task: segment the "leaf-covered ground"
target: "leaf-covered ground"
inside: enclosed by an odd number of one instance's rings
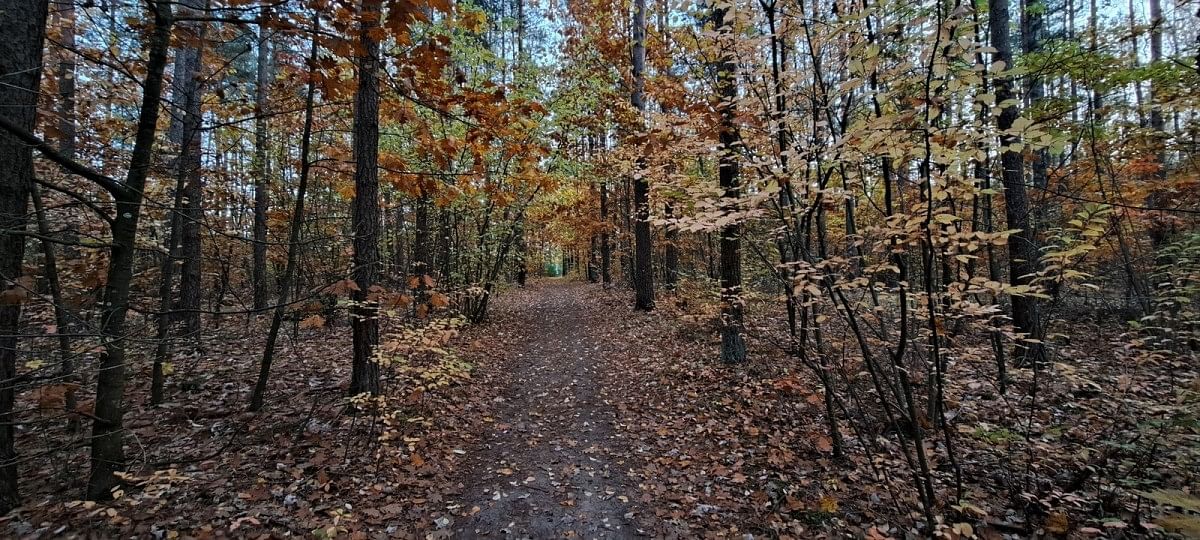
[[[166,406],[146,407],[145,373],[133,373],[128,415],[129,484],[115,503],[79,503],[86,471],[84,434],[72,435],[66,417],[43,409],[35,423],[19,431],[26,504],[3,522],[4,536],[40,538],[79,536],[121,537],[533,537],[900,537],[916,535],[918,502],[895,433],[848,419],[841,425],[848,455],[835,459],[823,417],[823,395],[813,375],[756,339],[749,366],[719,365],[710,303],[665,296],[654,313],[631,312],[626,291],[559,281],[546,281],[501,294],[487,323],[466,329],[447,343],[448,354],[415,355],[412,362],[392,366],[386,399],[376,412],[348,413],[345,396],[349,343],[346,327],[306,329],[284,343],[264,413],[244,413],[262,334],[257,325],[227,320],[194,359],[178,359]],[[1018,370],[1007,397],[996,393],[986,360],[964,359],[951,363],[947,395],[963,489],[959,499],[950,462],[936,457],[932,463],[946,536],[991,538],[1035,536],[1126,537],[1161,533],[1173,512],[1187,521],[1188,491],[1195,494],[1200,450],[1196,428],[1178,422],[1196,404],[1196,368],[1167,357],[1132,366],[1107,344],[1116,326],[1102,322],[1078,323],[1075,343],[1061,344],[1058,362],[1038,371],[1038,402],[1030,403],[1033,370]],[[47,395],[21,395],[26,411],[46,405]],[[777,323],[765,318],[751,323],[751,333],[769,333]],[[941,439],[929,443],[930,455],[944,456]]]

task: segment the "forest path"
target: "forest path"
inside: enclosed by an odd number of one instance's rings
[[[589,285],[546,279],[518,292],[490,324],[505,325],[505,332],[516,332],[523,337],[508,357],[509,383],[497,399],[491,433],[483,433],[478,447],[472,450],[461,478],[464,488],[460,516],[452,528],[455,538],[495,537],[500,538],[632,538],[640,536],[629,504],[635,491],[626,474],[628,452],[614,435],[615,408],[603,398],[601,373],[606,364],[607,345],[613,337],[612,324],[596,305],[587,302]]]

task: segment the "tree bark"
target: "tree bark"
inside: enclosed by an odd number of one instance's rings
[[[423,192],[416,203],[414,223],[414,238],[412,268],[412,274],[419,277],[430,272],[430,235],[429,208],[432,203],[432,198]]]
[[[32,148],[11,134],[0,133],[0,236],[0,273],[5,291],[5,301],[0,302],[0,515],[19,505],[17,456],[15,450],[15,414],[17,347],[21,309],[20,299],[29,293],[20,282],[25,246],[25,235],[28,202],[34,175]],[[38,93],[42,71],[43,44],[48,10],[47,0],[0,0],[0,76],[0,114],[7,121],[31,133],[36,123]]]
[[[669,290],[675,290],[678,280],[678,266],[679,262],[678,241],[678,229],[672,226],[668,226],[665,231],[664,281],[665,287]],[[664,214],[667,219],[671,219],[674,215],[674,210],[672,204],[668,202],[664,207]]]
[[[607,288],[611,283],[611,262],[610,217],[608,183],[605,179],[601,178],[599,182],[599,218],[601,226],[599,236],[600,276],[602,284]],[[588,143],[591,150],[590,154],[594,157],[597,144],[595,135],[588,134]]]
[[[71,356],[70,345],[70,338],[67,330],[70,322],[66,311],[61,289],[56,252],[53,241],[47,240],[52,234],[42,199],[39,186],[32,184],[30,194],[34,207],[38,231],[44,238],[40,242],[44,260],[44,272],[51,296],[58,340],[60,365],[59,375],[68,380],[74,377],[74,364]],[[73,409],[74,394],[70,392],[67,396],[68,411]]]
[[[1044,20],[1043,13],[1045,6],[1042,0],[1024,0],[1021,21],[1022,52],[1027,55],[1033,55],[1041,52],[1044,32]],[[1049,155],[1046,149],[1038,149],[1033,152],[1033,158],[1031,162],[1031,184],[1037,188],[1047,188]],[[1042,78],[1034,71],[1027,77],[1026,88],[1026,101],[1029,107],[1036,109],[1045,96],[1045,86]],[[1039,227],[1042,220],[1041,208],[1034,208],[1035,216],[1032,226]]]
[[[314,72],[318,58],[318,42],[316,33],[319,29],[319,11],[313,18],[313,34],[308,63],[309,67],[300,155],[300,169],[294,209],[290,227],[287,260],[281,281],[279,298],[274,308],[257,380],[252,393],[249,410],[253,412],[259,411],[263,406],[275,349],[282,322],[289,300],[292,281],[295,273],[300,245],[300,236],[303,225],[307,187],[311,164],[309,157],[313,125],[315,84]]]
[[[718,45],[722,53],[717,69],[717,84],[718,110],[720,117],[719,139],[720,143],[719,170],[719,182],[723,192],[723,201],[726,211],[735,212],[741,192],[739,180],[739,169],[736,151],[738,136],[734,120],[736,112],[734,102],[737,98],[737,68],[730,45],[724,41],[732,36],[726,18],[729,8],[721,4],[712,4],[712,20],[719,37]],[[720,279],[722,304],[721,321],[721,341],[720,360],[727,363],[741,363],[747,360],[746,344],[742,335],[743,309],[741,298],[741,248],[740,244],[741,226],[735,219],[721,229],[720,248]]]
[[[56,4],[55,17],[60,33],[61,57],[56,67],[56,76],[58,87],[58,100],[56,106],[58,117],[58,141],[59,151],[68,159],[76,159],[76,85],[75,81],[76,63],[74,58],[76,45],[76,19],[74,1]]]
[[[1149,0],[1150,34],[1150,61],[1152,66],[1156,64],[1162,60],[1162,28],[1164,21],[1161,6],[1161,0]],[[1156,98],[1161,98],[1159,89],[1152,79],[1150,87],[1150,99],[1151,103],[1150,114],[1150,128],[1155,131],[1155,136],[1160,138],[1164,137],[1165,123],[1161,108]],[[1165,164],[1160,153],[1160,166],[1159,173],[1160,179],[1165,180]]]
[[[103,295],[101,319],[101,340],[105,350],[100,354],[91,449],[91,471],[86,496],[93,500],[110,498],[118,480],[113,474],[124,467],[123,436],[123,402],[125,386],[125,320],[128,309],[138,226],[144,187],[152,162],[167,53],[170,43],[173,15],[170,2],[153,2],[151,6],[154,22],[148,44],[149,52],[135,142],[125,183],[114,192],[117,214],[112,229],[112,244],[107,279]]]
[[[253,309],[259,310],[265,309],[268,297],[267,276],[267,244],[270,179],[271,171],[268,155],[268,130],[269,92],[271,80],[271,71],[272,55],[267,24],[260,24],[256,71],[256,81],[254,170],[254,189],[253,232],[254,242],[252,254]],[[265,7],[262,16],[264,20],[270,17],[270,9]]]
[[[653,251],[650,225],[649,184],[646,175],[644,159],[639,158],[635,169],[633,202],[635,215],[634,232],[634,252],[633,277],[635,293],[635,309],[648,311],[654,309],[655,297],[653,278]],[[633,69],[633,89],[631,95],[631,102],[639,114],[637,130],[643,130],[642,117],[646,109],[643,96],[645,82],[644,77],[646,52],[645,45],[645,0],[634,0],[632,65]]]
[[[378,196],[379,87],[377,76],[380,62],[379,45],[370,33],[380,25],[381,9],[379,0],[364,0],[361,5],[360,42],[362,56],[358,60],[358,86],[355,97],[353,132],[353,148],[355,163],[355,192],[352,217],[354,254],[351,275],[357,287],[352,296],[351,322],[353,335],[353,361],[349,393],[353,395],[365,393],[378,394],[380,390],[380,371],[373,352],[380,340],[376,305],[369,297],[379,266],[378,239],[380,218]]]
[[[186,334],[192,339],[198,338],[201,329],[202,255],[201,225],[203,218],[203,202],[201,108],[202,93],[200,77],[203,54],[203,42],[206,26],[203,22],[191,22],[180,26],[185,29],[185,39],[195,41],[176,52],[172,98],[179,108],[180,120],[178,125],[180,150],[177,163],[177,172],[183,186],[181,256],[183,261],[180,280],[180,308]],[[187,0],[181,4],[186,13],[200,12],[206,4],[195,0]]]
[[[1015,104],[1003,108],[997,120],[997,127],[1002,132],[1000,143],[1005,149],[1001,151],[1002,182],[1005,192],[1005,211],[1008,228],[1018,230],[1009,237],[1008,244],[1010,283],[1014,285],[1028,285],[1032,276],[1037,271],[1038,247],[1030,225],[1030,207],[1024,181],[1024,164],[1022,154],[1011,147],[1021,141],[1017,135],[1003,133],[1011,128],[1019,113]],[[1003,62],[1008,69],[1013,66],[1009,35],[1009,0],[996,0],[989,3],[990,44],[996,49],[992,60]],[[1026,295],[1013,295],[1011,299],[1011,312],[1014,328],[1028,338],[1035,340],[1042,338],[1036,298]],[[1016,357],[1018,364],[1039,360],[1043,354],[1040,346],[1023,340],[1018,346]],[[994,78],[996,102],[1000,104],[1014,98],[1010,76],[1002,75]]]

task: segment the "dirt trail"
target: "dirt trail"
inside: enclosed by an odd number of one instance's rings
[[[508,359],[511,380],[496,403],[492,433],[481,434],[481,444],[471,452],[462,479],[464,486],[460,515],[452,527],[455,538],[634,538],[642,536],[629,503],[635,496],[626,475],[625,451],[612,431],[617,411],[600,397],[606,344],[604,315],[586,301],[587,285],[550,281],[539,283],[492,324],[512,325],[512,330],[526,336]]]

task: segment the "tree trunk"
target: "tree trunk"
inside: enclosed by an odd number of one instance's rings
[[[438,264],[439,268],[438,283],[440,287],[449,287],[449,279],[452,269],[452,241],[453,223],[451,211],[450,207],[442,207],[438,214]]]
[[[633,203],[635,216],[634,231],[635,250],[633,268],[633,277],[635,293],[635,309],[648,311],[654,309],[655,297],[653,279],[653,251],[649,217],[650,212],[649,199],[649,185],[644,161],[639,157],[635,170]],[[635,0],[633,22],[633,88],[630,101],[639,113],[637,129],[641,132],[644,128],[641,124],[645,109],[643,92],[645,83],[644,77],[646,52],[645,45],[645,0]]]
[[[594,234],[589,237],[587,264],[587,276],[589,283],[597,283],[600,281],[598,260],[598,237]]]
[[[974,164],[973,174],[977,187],[982,193],[980,204],[983,232],[990,234],[994,232],[994,208],[991,184],[992,162],[987,151],[986,142],[980,141],[977,146],[982,158]],[[1001,394],[1006,394],[1008,381],[1006,355],[1001,332],[992,329],[989,333],[989,340],[993,350],[997,371],[997,386]],[[1002,274],[993,244],[989,242],[985,248],[987,263],[988,280],[1001,282]],[[984,39],[982,35],[983,28],[979,21],[979,9],[974,9],[973,14],[976,39],[982,43]],[[982,103],[977,115],[980,122],[987,122],[991,115],[991,106]],[[991,86],[989,75],[986,70],[982,74],[982,82],[977,95],[989,92]],[[982,53],[976,52],[976,63],[986,66]],[[991,300],[993,304],[999,304],[999,295],[992,295]]]
[[[1021,30],[1022,44],[1022,52],[1026,55],[1033,55],[1041,52],[1044,29],[1043,11],[1046,5],[1040,0],[1022,0]],[[1035,189],[1044,190],[1048,187],[1048,173],[1049,153],[1046,148],[1033,150],[1030,166],[1030,183]],[[1026,78],[1026,103],[1033,111],[1040,105],[1045,95],[1045,87],[1042,79],[1035,70]],[[1037,232],[1044,227],[1045,220],[1044,209],[1041,204],[1033,204],[1031,208],[1030,225],[1030,238],[1036,238]]]
[[[791,223],[796,219],[795,200],[789,168],[792,139],[791,133],[786,123],[787,107],[787,97],[784,91],[783,78],[788,63],[786,41],[779,35],[776,23],[777,6],[775,2],[761,4],[767,20],[770,37],[771,71],[774,112],[776,125],[774,126],[776,143],[778,150],[781,175],[778,180],[779,186],[779,196],[780,220],[784,227],[777,245],[780,262],[778,275],[785,293],[785,297],[789,334],[794,340],[797,335],[797,309],[790,265],[798,237],[789,233],[792,228]],[[800,342],[799,347],[806,346]]]
[[[108,499],[118,480],[113,474],[124,467],[123,436],[123,403],[125,384],[125,320],[128,309],[138,224],[144,187],[152,162],[167,53],[170,43],[173,16],[170,3],[156,2],[151,4],[155,24],[148,42],[149,52],[135,142],[124,186],[114,194],[117,204],[115,221],[112,227],[112,244],[107,279],[103,295],[101,321],[101,340],[105,350],[100,354],[91,449],[91,472],[86,495],[88,499]]]
[[[1149,0],[1150,34],[1150,62],[1152,67],[1162,60],[1162,28],[1164,21],[1161,6],[1161,0]],[[1160,106],[1156,99],[1161,99],[1160,92],[1153,80],[1151,80],[1150,93],[1151,108],[1150,113],[1150,128],[1154,130],[1155,136],[1161,139],[1165,134],[1165,123]],[[1165,171],[1161,153],[1159,173],[1160,179],[1165,180]]]
[[[256,311],[265,309],[268,297],[267,276],[267,245],[269,198],[271,167],[268,158],[268,131],[267,116],[269,109],[269,93],[271,78],[271,54],[268,25],[259,24],[256,82],[254,172],[254,187],[253,234],[254,238],[252,271],[253,307]],[[270,17],[270,9],[265,7],[262,16],[265,20]]]
[[[1030,208],[1023,177],[1023,156],[1019,151],[1012,149],[1012,145],[1019,143],[1019,137],[1009,134],[1002,134],[1000,143],[1005,148],[1001,153],[1001,180],[1005,190],[1005,211],[1008,228],[1017,230],[1008,239],[1010,283],[1014,285],[1028,285],[1032,276],[1036,271],[1039,251],[1030,224]],[[1013,66],[1009,35],[1009,0],[997,0],[989,3],[990,36],[992,47],[996,49],[992,60],[1002,62],[1009,68]],[[1041,337],[1037,300],[1029,295],[1013,295],[1011,299],[1012,318],[1015,329],[1035,341]],[[1000,104],[1014,98],[1010,76],[1002,75],[994,79],[996,102]],[[1017,363],[1041,360],[1042,352],[1040,345],[1022,341],[1017,350]],[[1003,133],[1011,128],[1019,113],[1015,104],[1003,108],[997,120],[997,127]]]
[[[150,405],[157,405],[163,403],[165,381],[164,366],[170,354],[171,348],[171,327],[174,321],[175,313],[172,309],[174,292],[174,284],[176,267],[182,259],[182,235],[184,215],[183,198],[185,193],[186,175],[177,175],[172,207],[167,234],[164,258],[160,266],[159,311],[157,318],[156,348],[152,366]]]
[[[606,179],[601,179],[599,185],[599,217],[601,226],[599,242],[600,260],[600,275],[602,284],[607,288],[611,283],[611,263],[612,259],[610,233],[610,217],[608,183]],[[589,147],[593,150],[590,152],[594,157],[597,144],[595,135],[588,135]]]
[[[522,223],[518,223],[516,235],[517,250],[514,263],[517,267],[515,276],[517,284],[522,287],[526,284],[528,276],[528,271],[526,257],[527,246],[525,241],[524,228]]]
[[[30,194],[34,207],[38,231],[44,238],[40,241],[44,260],[44,274],[51,294],[54,316],[58,338],[60,368],[59,375],[68,381],[74,377],[74,364],[71,356],[70,345],[70,338],[67,331],[69,321],[62,294],[56,254],[54,243],[48,240],[52,233],[48,222],[39,187],[35,184],[31,184]],[[67,394],[67,410],[73,410],[74,394]]]
[[[412,274],[418,276],[426,274],[430,271],[430,235],[429,208],[432,203],[430,196],[423,192],[416,204],[414,224],[414,238],[412,268]]]
[[[56,75],[58,87],[58,101],[56,105],[58,117],[58,145],[60,153],[71,160],[76,158],[76,85],[75,80],[76,64],[73,50],[76,46],[76,22],[74,1],[58,3],[54,14],[60,34],[61,56],[56,68]]]
[[[17,347],[21,309],[20,301],[28,292],[20,282],[24,252],[27,208],[34,177],[32,148],[11,134],[0,134],[0,235],[0,276],[3,280],[4,301],[0,302],[0,514],[6,513],[19,505],[17,456],[15,450],[15,414]],[[42,68],[43,45],[48,8],[47,0],[0,0],[0,55],[0,113],[5,120],[27,131],[32,131],[36,123],[38,94]]]
[[[202,255],[201,224],[203,218],[203,190],[201,165],[202,147],[201,125],[202,121],[200,75],[203,56],[203,41],[206,27],[204,23],[192,22],[183,25],[185,38],[196,41],[176,53],[173,86],[173,98],[180,109],[179,137],[180,149],[177,165],[177,172],[184,186],[182,198],[182,261],[180,291],[180,305],[186,333],[192,341],[198,338],[201,329]],[[196,0],[188,0],[182,4],[186,13],[199,12],[206,5]]]
[[[1155,182],[1147,199],[1147,206],[1153,207],[1168,206],[1164,200],[1166,193],[1167,168],[1165,145],[1168,135],[1165,131],[1165,122],[1159,102],[1162,98],[1161,88],[1151,79],[1149,94],[1150,100],[1150,117],[1149,126],[1153,136],[1157,168],[1154,174]],[[1162,26],[1164,22],[1160,0],[1149,0],[1150,36],[1150,64],[1153,69],[1162,61]],[[1168,243],[1173,232],[1172,220],[1160,214],[1153,219],[1149,232],[1152,245],[1157,250]],[[1159,255],[1156,259],[1156,265],[1165,266],[1170,264],[1170,258]]]
[[[319,11],[313,17],[313,34],[308,63],[309,68],[300,155],[300,170],[293,214],[290,226],[286,265],[280,283],[280,296],[274,308],[257,380],[252,393],[249,410],[253,412],[262,408],[276,344],[284,315],[287,308],[291,286],[297,264],[301,231],[303,226],[306,193],[311,164],[309,157],[314,111],[315,80],[313,75],[318,59],[318,42],[316,33],[319,29]]]
[[[678,280],[678,265],[679,261],[678,242],[678,229],[672,226],[668,226],[665,231],[664,283],[668,290],[675,290]],[[672,218],[674,214],[673,206],[668,202],[664,208],[665,217],[668,219]]]
[[[356,92],[353,127],[353,148],[355,163],[355,191],[352,220],[354,257],[351,275],[358,288],[352,294],[351,320],[353,336],[353,354],[352,373],[349,393],[353,395],[365,393],[376,394],[380,391],[379,365],[374,358],[374,350],[380,340],[376,305],[368,298],[376,277],[379,260],[378,249],[379,220],[378,187],[379,91],[377,76],[380,62],[379,45],[370,33],[379,26],[381,14],[379,0],[363,0],[362,7],[360,33],[362,52],[358,67],[358,88]]]
[[[737,69],[730,43],[725,43],[732,35],[725,19],[729,8],[719,4],[713,4],[712,17],[714,28],[718,33],[722,56],[717,67],[717,90],[719,99],[720,129],[719,183],[723,191],[724,205],[727,211],[736,211],[737,202],[740,197],[739,170],[736,152],[738,137],[734,120],[736,112],[734,102],[737,98]],[[741,298],[741,262],[740,243],[741,225],[735,220],[722,228],[720,243],[720,278],[722,305],[721,320],[721,341],[720,360],[727,363],[743,363],[747,357],[746,345],[742,335],[743,309]]]

